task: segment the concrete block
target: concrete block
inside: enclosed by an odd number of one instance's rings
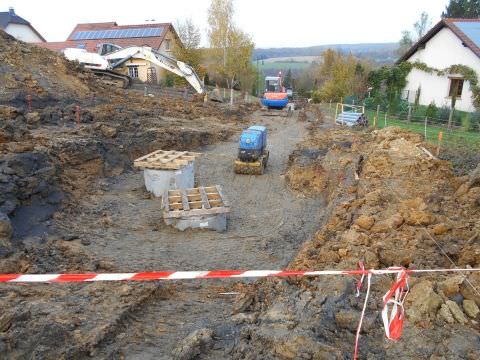
[[[173,226],[179,230],[183,231],[187,229],[207,229],[214,230],[220,232],[226,231],[227,227],[227,213],[223,213],[219,214],[206,216],[195,216],[180,218],[165,218],[165,224]]]
[[[192,162],[178,170],[164,170],[144,169],[144,174],[145,186],[148,191],[154,194],[155,197],[161,197],[166,190],[179,189],[186,189],[194,187],[195,163]]]

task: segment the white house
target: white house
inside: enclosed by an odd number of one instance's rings
[[[454,19],[444,18],[437,24],[424,36],[404,55],[399,59],[397,63],[405,61],[422,63],[437,70],[443,70],[453,65],[463,65],[475,70],[480,83],[480,19]],[[428,105],[433,101],[438,106],[451,106],[451,96],[457,91],[456,109],[470,112],[475,111],[472,99],[471,85],[462,74],[446,74],[439,76],[435,71],[431,73],[414,67],[407,77],[407,83],[405,95],[409,102],[414,102],[420,87],[419,101],[420,105]]]
[[[9,12],[0,12],[0,28],[17,39],[25,42],[34,43],[38,43],[45,42],[45,40],[31,24],[27,21],[16,14],[13,8],[9,8]]]

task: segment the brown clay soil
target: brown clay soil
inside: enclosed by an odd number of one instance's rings
[[[338,128],[313,105],[287,118],[259,115],[254,105],[224,105],[143,96],[143,92],[108,88],[90,74],[51,52],[18,42],[0,32],[0,273],[121,272],[157,270],[258,269],[355,269],[359,260],[369,268],[400,266],[409,268],[480,267],[480,167],[467,176],[457,177],[448,161],[432,159],[422,149],[419,136],[392,127],[378,131]],[[235,281],[72,284],[0,284],[0,354],[7,359],[97,358],[117,359],[352,359],[353,342],[364,296],[354,297],[356,279],[330,277],[310,279],[299,278]],[[411,291],[405,304],[407,316],[402,340],[395,343],[385,340],[379,315],[382,297],[392,284],[392,277],[374,276],[360,343],[360,359],[480,359],[479,275],[423,275],[410,278]],[[232,204],[227,232],[191,231],[180,232],[162,224],[160,202],[144,190],[142,174],[132,168],[132,160],[159,148],[204,152],[199,161],[198,185],[222,184]],[[235,175],[232,170],[240,130],[254,123],[268,126],[270,157],[265,176]],[[81,125],[75,126],[75,104],[81,105]],[[28,111],[25,96],[33,95],[32,111]]]
[[[305,193],[322,194],[328,202],[326,216],[314,238],[305,245],[288,266],[293,269],[356,269],[358,261],[363,261],[368,269],[401,266],[409,268],[424,268],[479,267],[480,201],[479,167],[470,177],[455,177],[449,162],[431,159],[418,146],[422,139],[417,135],[394,128],[368,132],[334,128],[327,130],[315,128],[291,160],[289,186]],[[347,278],[320,278],[261,281],[238,302],[251,301],[241,316],[256,321],[243,327],[238,343],[230,353],[233,358],[244,359],[344,359],[352,356],[355,333],[364,297],[355,298],[355,280]],[[360,344],[360,358],[377,359],[393,358],[410,359],[475,359],[480,357],[480,338],[478,316],[480,275],[437,275],[412,276],[410,281],[411,291],[406,301],[406,322],[401,341],[395,342],[385,341],[380,315],[383,295],[392,284],[392,278],[385,276],[374,277]],[[257,293],[268,294],[259,300]]]

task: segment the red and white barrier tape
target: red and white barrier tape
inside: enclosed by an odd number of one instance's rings
[[[392,287],[383,297],[383,305],[382,316],[386,337],[391,340],[397,341],[402,333],[404,317],[404,302],[409,290],[408,279],[410,274],[427,273],[480,272],[480,268],[426,269],[407,269],[400,267],[392,267],[384,269],[365,269],[362,263],[359,263],[360,270],[321,270],[317,271],[277,270],[246,270],[182,271],[141,272],[135,273],[101,273],[45,274],[0,274],[0,283],[49,283],[115,281],[136,281],[169,280],[240,278],[278,277],[301,276],[309,277],[334,275],[339,276],[350,276],[361,275],[357,288],[356,296],[359,297],[365,276],[367,279],[367,290],[356,334],[354,354],[354,359],[358,359],[358,348],[361,329],[370,292],[372,275],[396,275],[396,280]],[[388,308],[392,306],[390,313]]]
[[[342,276],[366,275],[370,274],[375,275],[383,275],[396,274],[403,272],[408,274],[423,273],[473,272],[479,272],[480,268],[429,269],[407,269],[395,267],[395,268],[378,269],[340,270],[326,270],[312,271],[290,270],[225,270],[203,271],[171,271],[149,272],[125,273],[88,273],[54,274],[0,274],[0,283],[4,282],[17,283],[45,283],[68,282],[86,282],[109,281],[133,281],[166,280],[206,279],[215,278],[250,278],[273,277],[304,276],[308,277],[332,275]]]

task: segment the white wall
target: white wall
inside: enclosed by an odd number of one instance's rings
[[[5,32],[6,32],[14,37],[19,40],[30,43],[36,43],[44,41],[29,27],[30,26],[19,24],[10,24],[6,27]]]
[[[475,70],[480,80],[480,58],[473,53],[470,49],[462,45],[461,41],[449,28],[443,28],[431,39],[426,44],[425,49],[419,49],[408,61],[412,62],[419,61],[425,63],[429,66],[438,69],[444,69],[452,65],[459,64],[468,66]],[[429,74],[417,69],[413,69],[408,76],[406,90],[410,92],[409,101],[413,102],[415,98],[415,93],[421,84],[421,88],[420,105],[427,105],[434,101],[437,106],[450,106],[451,100],[449,97],[450,80],[448,76],[441,77],[434,74]],[[472,101],[472,94],[470,90],[470,83],[465,81],[461,98],[457,99],[456,108],[463,111],[475,111]]]

